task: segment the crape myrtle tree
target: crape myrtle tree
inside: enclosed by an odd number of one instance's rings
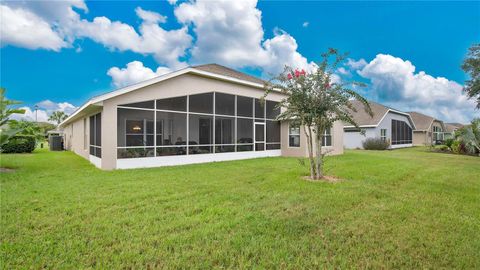
[[[363,86],[363,83],[353,82],[348,83],[337,80],[333,80],[334,73],[338,66],[345,58],[345,54],[341,54],[335,49],[329,49],[326,53],[322,54],[322,59],[314,70],[310,72],[303,70],[295,70],[291,67],[286,66],[283,72],[265,84],[265,96],[272,91],[281,91],[286,97],[277,105],[283,109],[277,119],[282,120],[292,121],[303,127],[306,136],[310,168],[310,178],[313,180],[319,180],[324,178],[323,165],[326,152],[322,152],[322,141],[323,135],[327,129],[332,128],[334,122],[339,121],[350,124],[358,128],[357,124],[353,118],[352,113],[357,111],[351,104],[351,100],[359,100],[364,106],[365,111],[372,116],[371,108],[367,100],[349,87],[356,86]]]
[[[465,83],[464,90],[469,98],[474,99],[477,104],[476,108],[480,110],[480,43],[472,45],[473,46],[469,48],[469,52],[467,56],[462,65],[462,69],[469,74],[471,78]]]

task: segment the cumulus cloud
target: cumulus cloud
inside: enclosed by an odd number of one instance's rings
[[[366,60],[362,58],[359,60],[358,61],[348,57],[346,65],[351,68],[351,69],[356,70],[363,68],[367,64]]]
[[[38,109],[37,111],[33,108],[26,106],[20,108],[25,110],[25,114],[13,114],[11,118],[17,120],[21,120],[34,121],[37,119],[38,122],[51,122],[48,119],[49,115],[55,111],[60,111],[65,112],[68,116],[75,111],[77,107],[67,102],[61,102],[57,103],[50,100],[44,100],[37,103]]]
[[[307,21],[306,21],[301,25],[305,28],[309,26],[309,22]]]
[[[351,75],[350,72],[343,67],[339,67],[337,70],[338,73],[342,75]]]
[[[107,73],[112,79],[113,84],[117,87],[122,87],[130,85],[146,80],[165,74],[171,72],[170,68],[164,67],[158,67],[156,71],[144,66],[142,62],[138,61],[134,61],[127,64],[125,68],[121,68],[115,67],[110,68]]]
[[[256,8],[257,0],[237,1],[214,1],[200,0],[195,2],[184,2],[177,6],[174,12],[179,22],[192,26],[196,36],[196,40],[191,52],[193,61],[198,63],[215,62],[237,68],[249,66],[261,68],[265,73],[277,73],[282,70],[285,65],[289,65],[298,68],[310,69],[315,66],[297,51],[298,47],[295,39],[287,33],[277,28],[274,32],[274,37],[264,41],[264,33],[261,20],[261,11]]]
[[[374,100],[378,100],[392,106],[405,111],[416,111],[427,114],[445,121],[468,122],[477,112],[474,111],[475,106],[473,101],[468,99],[466,95],[462,92],[462,85],[442,77],[434,77],[422,71],[416,73],[416,68],[410,61],[406,61],[400,58],[384,54],[378,54],[375,58],[358,71],[359,75],[371,81],[371,88],[369,94]]]
[[[65,47],[71,47],[75,40],[81,38],[88,38],[112,50],[125,51],[129,50],[137,53],[153,55],[157,62],[176,68],[184,67],[186,64],[179,60],[190,46],[192,39],[188,32],[188,27],[185,26],[179,29],[166,30],[158,25],[167,21],[165,16],[158,13],[145,10],[140,7],[135,8],[136,15],[142,20],[137,32],[133,26],[117,21],[113,21],[104,16],[96,17],[91,20],[81,19],[79,15],[74,8],[88,12],[85,2],[77,0],[71,1],[13,1],[0,5],[2,15],[1,26],[1,39],[2,45],[10,44],[15,46],[33,49],[45,49],[57,51]]]
[[[165,23],[167,18],[167,17],[155,12],[143,10],[141,7],[137,7],[135,10],[136,13],[138,17],[142,19],[144,21],[150,23]]]
[[[185,26],[179,29],[166,30],[159,26],[159,23],[165,22],[166,17],[154,12],[144,10],[138,7],[136,10],[137,15],[143,20],[139,27],[139,33],[130,25],[116,21],[112,21],[106,17],[96,17],[92,21],[82,20],[76,25],[75,30],[76,36],[81,37],[89,38],[99,43],[112,50],[126,51],[128,50],[143,54],[149,54],[153,55],[157,62],[168,65],[169,67],[180,68],[187,65],[179,60],[180,57],[184,56],[187,49],[191,44],[192,38],[188,33],[188,28]]]
[[[3,17],[0,21],[0,39],[2,46],[10,45],[32,49],[42,49],[58,51],[62,48],[67,46],[67,44],[60,35],[59,33],[55,32],[47,22],[35,14],[27,10],[20,8],[11,8],[4,5],[0,5],[0,13]]]

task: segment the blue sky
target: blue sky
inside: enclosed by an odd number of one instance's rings
[[[7,88],[9,98],[20,100],[29,107],[39,104],[45,116],[58,109],[69,112],[92,96],[191,64],[216,62],[259,76],[278,71],[285,64],[309,68],[329,46],[349,53],[350,63],[337,72],[341,80],[361,80],[370,84],[362,93],[371,99],[406,111],[416,110],[450,121],[464,122],[480,114],[460,91],[466,77],[460,66],[469,46],[480,41],[480,2],[335,2],[247,1],[242,3],[226,2],[163,2],[147,1],[143,2],[109,1],[87,2],[72,0],[59,2],[2,2],[1,85]]]

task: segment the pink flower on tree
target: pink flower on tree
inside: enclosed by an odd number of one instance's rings
[[[291,74],[289,73],[288,72],[287,78],[290,80],[293,78]]]
[[[300,76],[300,72],[297,70],[295,70],[295,77],[299,78],[298,77]]]

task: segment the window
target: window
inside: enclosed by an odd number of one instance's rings
[[[204,113],[213,114],[213,93],[208,93],[204,94],[200,94],[194,95],[189,96],[189,111],[191,112],[200,113]]]
[[[163,110],[178,111],[182,111],[182,112],[186,111],[187,98],[188,97],[184,96],[183,97],[179,97],[163,99],[155,101],[157,102],[156,106],[157,110]]]
[[[280,122],[274,120],[280,112],[277,102],[266,100],[264,104],[258,99],[227,94],[223,93],[211,92],[212,93],[199,94],[126,104],[117,107],[117,158],[132,158],[185,155],[250,151],[259,151],[280,149]],[[92,121],[92,133],[96,122]],[[264,118],[267,110],[268,118]]]
[[[255,118],[259,118],[261,119],[265,118],[265,103],[260,101],[260,99],[255,99]]]
[[[227,94],[219,93],[215,93],[215,114],[226,115],[235,115],[235,97],[236,96]]]
[[[157,111],[156,114],[156,146],[175,146],[179,147],[183,145],[187,146],[187,131],[186,127],[187,119],[187,113],[178,113]]]
[[[99,113],[95,115],[89,117],[90,127],[89,133],[90,139],[90,155],[92,155],[101,158],[101,113]],[[84,122],[85,124],[86,126],[86,122]]]
[[[387,130],[385,129],[381,129],[380,132],[380,137],[382,141],[387,141]]]
[[[328,127],[325,131],[323,136],[322,137],[322,146],[332,146],[332,142],[331,129],[329,128]]]
[[[411,144],[412,142],[412,130],[411,128],[406,122],[397,120],[392,120],[391,125],[392,125],[391,134],[392,145],[405,144]]]
[[[273,121],[267,120],[266,123],[266,138],[267,150],[281,149],[280,148],[281,139],[280,136],[281,132],[280,129],[281,125],[279,121]]]
[[[118,132],[117,134],[118,146],[154,146],[154,112],[152,111],[138,110],[132,109],[119,108],[117,111],[117,124]]]
[[[280,113],[279,103],[277,102],[267,100],[266,103],[266,118],[269,119],[276,119],[277,116],[281,114]]]
[[[121,105],[120,106],[128,107],[143,108],[153,109],[154,107],[154,101],[145,101],[143,102],[133,103]]]
[[[237,96],[237,116],[246,117],[253,117],[253,98],[245,97],[241,96]]]
[[[248,119],[238,118],[237,121],[237,151],[253,151],[253,119]]]
[[[443,136],[443,132],[441,128],[442,127],[434,126],[433,127],[433,138],[434,142],[437,141],[442,141],[444,139]]]
[[[290,123],[289,130],[289,147],[300,147],[300,127],[299,125],[294,123]]]

